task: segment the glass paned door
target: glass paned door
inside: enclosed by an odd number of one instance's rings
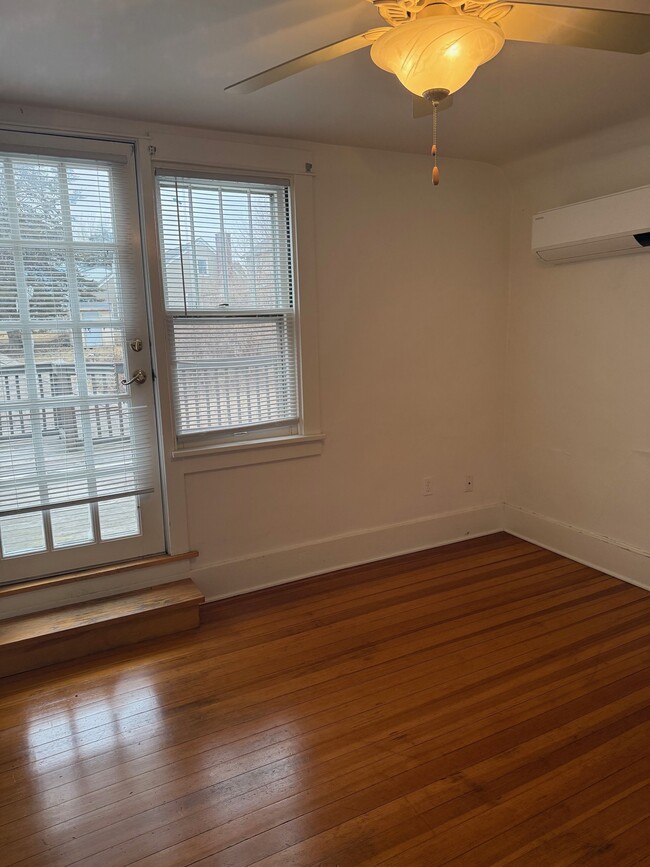
[[[129,144],[2,132],[0,136],[0,584],[137,557],[165,550],[157,443],[133,153]]]

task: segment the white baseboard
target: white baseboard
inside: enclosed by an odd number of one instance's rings
[[[495,503],[487,505],[339,535],[295,546],[271,550],[246,557],[199,566],[184,564],[144,573],[130,574],[49,588],[36,592],[7,598],[1,618],[104,596],[191,576],[208,602],[317,575],[505,530],[518,537],[650,591],[650,552],[637,549],[573,526],[509,504]]]
[[[190,576],[205,596],[208,602],[341,569],[497,532],[502,529],[503,507],[501,502],[480,507],[447,513],[407,522],[393,524],[317,540],[306,544],[267,551],[249,557],[214,563],[210,565],[192,569]]]
[[[623,543],[506,503],[504,509],[504,530],[516,536],[640,587],[650,590],[650,552],[629,546]]]

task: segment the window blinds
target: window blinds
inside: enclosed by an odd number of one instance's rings
[[[160,241],[165,302],[173,367],[173,390],[178,439],[209,433],[233,434],[251,429],[286,427],[297,424],[296,350],[289,182],[233,179],[180,175],[161,170],[157,175]]]
[[[128,210],[126,164],[117,160],[0,152],[0,515],[22,514],[50,507],[106,500],[150,490],[151,434],[142,407],[132,406],[129,395],[120,383],[125,373],[125,329],[136,290],[133,237],[136,231]]]

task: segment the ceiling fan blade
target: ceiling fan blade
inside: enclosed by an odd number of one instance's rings
[[[413,96],[413,118],[418,119],[424,117],[432,117],[432,103],[421,97]],[[453,104],[453,94],[439,103],[438,111],[442,111],[450,108]]]
[[[642,54],[650,51],[650,14],[578,8],[535,3],[515,4],[512,10],[498,22],[507,39],[511,40],[574,46],[636,54]]]
[[[224,89],[240,93],[250,93],[321,63],[326,62],[347,54],[369,46],[381,35],[391,28],[385,27],[373,29],[364,33],[333,43],[278,65],[227,87]]]

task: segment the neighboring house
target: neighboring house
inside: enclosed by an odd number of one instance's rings
[[[255,287],[256,277],[268,285],[268,281],[260,271],[261,252],[256,250],[257,271],[247,268],[243,260],[233,258],[231,234],[217,233],[210,238],[196,237],[194,241],[165,251],[167,285],[174,288],[176,297],[185,290],[189,307],[196,308],[216,308],[222,306],[245,307],[255,306]],[[83,280],[96,283],[98,292],[93,291],[96,300],[82,303],[82,316],[90,317],[90,310],[99,311],[98,305],[108,305],[112,311],[118,300],[117,295],[116,271],[108,267],[97,266],[83,270]],[[268,270],[273,271],[273,262],[269,261]]]
[[[188,306],[195,308],[214,308],[222,306],[247,307],[251,306],[251,288],[254,283],[241,263],[233,260],[231,235],[216,233],[211,240],[199,236],[191,243],[167,251],[165,256],[167,285],[175,288],[175,294],[185,291]],[[183,288],[183,275],[186,283]]]

